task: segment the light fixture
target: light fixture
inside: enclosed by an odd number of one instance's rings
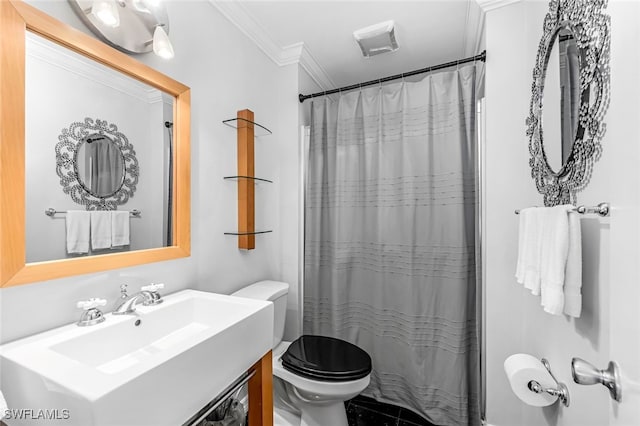
[[[130,54],[139,54],[153,51],[157,55],[167,59],[174,58],[174,51],[168,36],[170,30],[170,26],[166,3],[162,0],[68,0],[73,10],[89,29],[101,39],[113,47]]]
[[[398,44],[395,37],[393,20],[389,20],[354,31],[353,35],[359,46],[364,56],[368,57],[388,52],[394,51],[398,49]]]
[[[174,51],[171,43],[167,34],[164,30],[161,25],[157,25],[154,31],[153,38],[153,50],[155,54],[165,59],[170,59],[174,57]]]
[[[95,0],[92,5],[91,10],[91,14],[106,26],[114,28],[120,26],[120,18],[116,3],[110,0]]]

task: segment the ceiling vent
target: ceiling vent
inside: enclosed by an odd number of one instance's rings
[[[389,20],[354,31],[353,35],[357,42],[364,56],[369,57],[380,54],[397,50],[398,46],[394,32],[394,20]]]

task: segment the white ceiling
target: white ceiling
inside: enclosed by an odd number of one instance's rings
[[[211,1],[217,8],[253,40],[276,62],[282,65],[300,60],[301,64],[324,90],[362,82],[476,55],[482,48],[483,13],[475,0],[446,0],[328,1],[309,0],[283,1],[254,1],[227,2]],[[399,46],[397,51],[368,58],[364,58],[352,34],[355,30],[387,20],[395,20],[395,33]]]

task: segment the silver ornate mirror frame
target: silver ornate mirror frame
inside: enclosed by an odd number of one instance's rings
[[[126,203],[130,197],[133,197],[139,177],[139,167],[133,146],[125,135],[118,131],[116,124],[110,124],[106,121],[98,119],[94,120],[88,117],[82,122],[74,122],[67,128],[63,128],[55,148],[56,154],[56,171],[60,179],[60,183],[63,188],[63,192],[69,194],[75,203],[86,206],[86,210],[115,210],[118,206]],[[121,186],[114,192],[108,196],[102,197],[91,194],[81,183],[76,166],[76,157],[78,149],[88,136],[94,134],[98,134],[106,136],[117,145],[121,152],[124,160],[124,177]]]
[[[609,0],[550,0],[549,10],[544,20],[542,37],[540,41],[533,71],[532,93],[526,133],[529,138],[529,144],[531,175],[535,182],[538,192],[544,196],[544,206],[551,206],[576,203],[576,193],[585,188],[589,181],[594,161],[598,160],[602,152],[601,142],[606,126],[603,119],[609,104],[609,92],[610,18],[604,11]],[[568,28],[572,31],[580,53],[580,102],[578,128],[571,153],[559,171],[554,172],[549,165],[544,152],[542,112],[545,74],[550,54],[558,32],[561,28]]]

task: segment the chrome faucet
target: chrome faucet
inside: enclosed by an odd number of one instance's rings
[[[130,296],[126,295],[126,287],[121,287],[121,297],[117,302],[112,314],[117,315],[134,314],[138,304],[141,303],[145,306],[149,306],[159,304],[163,301],[157,290],[163,288],[164,284],[150,284],[152,285],[142,287],[141,291]]]
[[[118,304],[114,309],[112,313],[114,315],[120,315],[131,314],[135,313],[136,306],[142,301],[143,306],[148,301],[152,300],[151,292],[147,291],[140,291],[140,292],[127,297],[126,299],[121,300]]]
[[[114,312],[116,308],[117,308],[129,298],[127,291],[128,284],[122,284],[120,287],[120,297],[114,302],[113,307]]]

